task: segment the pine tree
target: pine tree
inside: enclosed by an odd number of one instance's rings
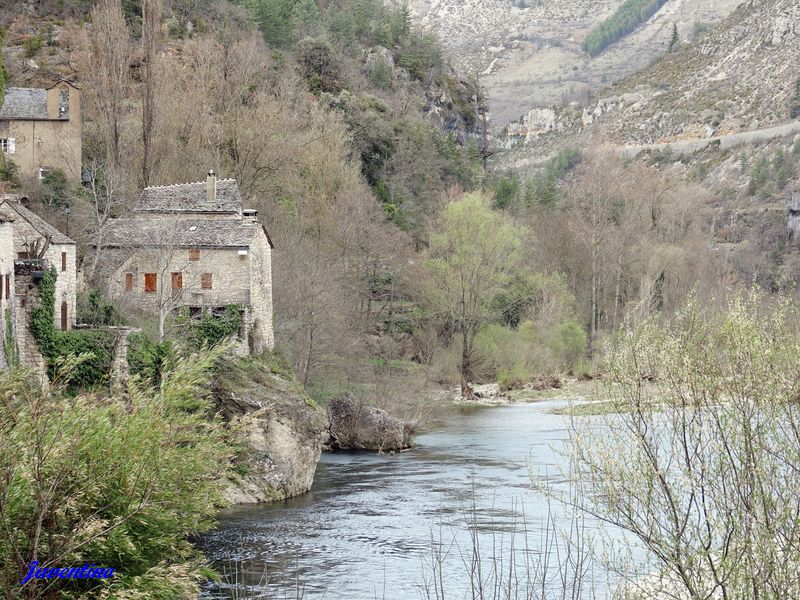
[[[668,50],[669,52],[673,52],[675,48],[679,41],[679,37],[677,25],[676,23],[673,23],[672,32]]]
[[[301,39],[306,37],[310,37],[314,38],[320,36],[322,32],[322,21],[320,12],[316,0],[299,0],[294,6],[291,13],[291,23],[295,39]]]

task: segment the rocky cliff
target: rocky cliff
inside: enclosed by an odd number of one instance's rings
[[[229,483],[227,497],[233,504],[273,501],[305,493],[311,488],[316,467],[328,435],[328,423],[325,413],[309,399],[294,379],[288,369],[270,356],[265,356],[241,361],[223,370],[216,382],[214,391],[222,414],[228,420],[231,440],[237,450],[234,466],[235,475]]]

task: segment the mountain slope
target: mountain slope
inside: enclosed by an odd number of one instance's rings
[[[713,24],[731,13],[743,0],[670,0],[648,21],[596,57],[589,57],[580,46],[590,31],[613,13],[624,0],[462,0],[411,0],[417,22],[437,33],[453,59],[460,67],[482,75],[482,81],[489,93],[494,127],[501,128],[534,106],[546,106],[586,100],[588,95],[645,67],[666,51],[673,25],[677,25],[681,41],[694,37],[695,24]]]

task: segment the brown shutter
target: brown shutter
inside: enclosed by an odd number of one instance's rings
[[[5,277],[5,289],[6,299],[10,299],[11,294],[11,290],[10,285],[11,277],[8,273]],[[0,294],[2,292],[1,288],[0,290]]]
[[[145,292],[155,292],[157,285],[157,275],[154,273],[145,273],[144,280]]]
[[[3,277],[4,277],[1,273],[0,276],[0,299],[2,299],[3,295]],[[8,297],[6,294],[6,299],[8,299]]]
[[[61,305],[61,330],[66,331],[68,327],[68,308],[65,300]]]
[[[125,273],[125,292],[129,292],[133,291],[134,277],[133,273],[127,272],[129,273]]]
[[[198,248],[194,248],[189,250],[189,261],[195,262],[200,260],[200,251]]]
[[[62,251],[61,256],[61,269],[64,273],[67,269],[67,253]]]
[[[201,289],[207,290],[211,290],[213,287],[213,277],[212,273],[203,273],[201,276]]]
[[[182,273],[180,272],[173,272],[171,275],[172,290],[179,290],[183,288]]]

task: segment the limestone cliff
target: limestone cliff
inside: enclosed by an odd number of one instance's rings
[[[290,371],[267,356],[244,360],[223,370],[216,382],[214,392],[223,416],[228,420],[231,440],[237,450],[232,477],[227,488],[228,499],[235,504],[280,500],[307,492],[311,488],[316,467],[328,435],[328,426],[325,413],[315,405],[293,378]]]

